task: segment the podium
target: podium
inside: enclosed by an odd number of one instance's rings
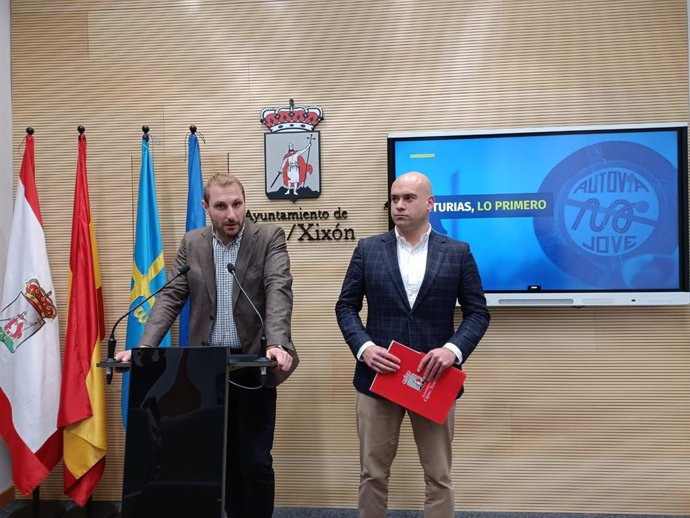
[[[122,518],[187,518],[191,516],[224,517],[228,382],[228,371],[248,367],[271,366],[273,362],[250,355],[231,355],[228,348],[205,347],[133,348],[131,361],[122,500]]]

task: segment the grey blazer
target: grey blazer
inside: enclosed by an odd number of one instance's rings
[[[285,380],[297,366],[299,360],[291,336],[291,320],[293,300],[289,258],[283,229],[273,225],[257,225],[247,219],[235,267],[238,279],[264,319],[268,345],[281,344],[293,357],[293,364],[290,373],[269,373],[269,384],[275,386]],[[189,345],[207,345],[216,313],[216,286],[212,239],[213,235],[212,226],[185,233],[179,247],[173,272],[187,264],[190,268],[188,273],[181,277],[159,295],[148,318],[139,346],[158,346],[180,312],[188,296],[190,300]],[[261,325],[258,317],[238,287],[236,280],[233,291],[233,313],[244,353],[258,354],[260,349]]]

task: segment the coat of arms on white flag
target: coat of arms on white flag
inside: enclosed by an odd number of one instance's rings
[[[41,287],[38,279],[31,279],[27,283],[24,291],[20,292],[12,302],[0,310],[0,341],[8,348],[11,353],[15,353],[19,346],[40,330],[48,319],[56,319],[56,309],[50,295]]]

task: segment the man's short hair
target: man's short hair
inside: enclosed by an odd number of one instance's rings
[[[235,184],[239,186],[242,196],[246,199],[244,187],[240,180],[233,175],[226,173],[216,173],[208,179],[204,187],[203,193],[204,201],[208,204],[210,200],[210,189],[212,185],[217,185],[220,187],[224,187]]]

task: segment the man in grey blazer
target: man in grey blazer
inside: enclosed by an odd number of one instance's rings
[[[276,386],[286,379],[297,366],[298,358],[291,338],[292,280],[284,230],[274,225],[257,225],[246,219],[245,192],[241,182],[232,175],[216,174],[205,184],[203,206],[211,219],[211,226],[185,233],[178,250],[174,270],[189,266],[187,274],[160,293],[147,320],[139,347],[157,347],[182,309],[188,296],[190,300],[189,341],[191,345],[229,347],[233,353],[260,353],[261,321],[239,288],[238,281],[264,319],[267,344],[266,356],[277,363],[268,374],[266,386],[255,390],[245,390],[232,383],[229,388],[227,467],[226,478],[226,512],[230,518],[271,518],[273,511],[275,482],[271,456],[276,414]],[[259,386],[259,378],[254,369],[244,369],[232,373],[232,381],[245,386]],[[116,354],[116,358],[128,362],[130,350]],[[230,273],[227,264],[232,264],[237,280]]]
[[[389,474],[397,450],[400,428],[406,409],[370,392],[370,387],[376,373],[392,373],[399,369],[399,359],[388,352],[387,347],[393,339],[425,354],[418,369],[428,381],[436,380],[447,368],[460,368],[475,348],[487,329],[490,319],[477,266],[468,245],[433,232],[428,219],[434,200],[429,179],[421,173],[411,172],[400,176],[391,186],[390,209],[395,228],[387,233],[361,240],[354,251],[336,307],[336,316],[343,335],[357,361],[353,383],[357,391],[356,406],[361,468],[359,498],[359,518],[386,518]],[[451,480],[452,444],[454,429],[454,408],[445,423],[440,425],[408,411],[426,483],[424,518],[452,518],[454,514],[454,497]],[[464,317],[458,328],[454,327],[454,314],[458,301]],[[359,316],[365,296],[368,305],[366,327]]]

